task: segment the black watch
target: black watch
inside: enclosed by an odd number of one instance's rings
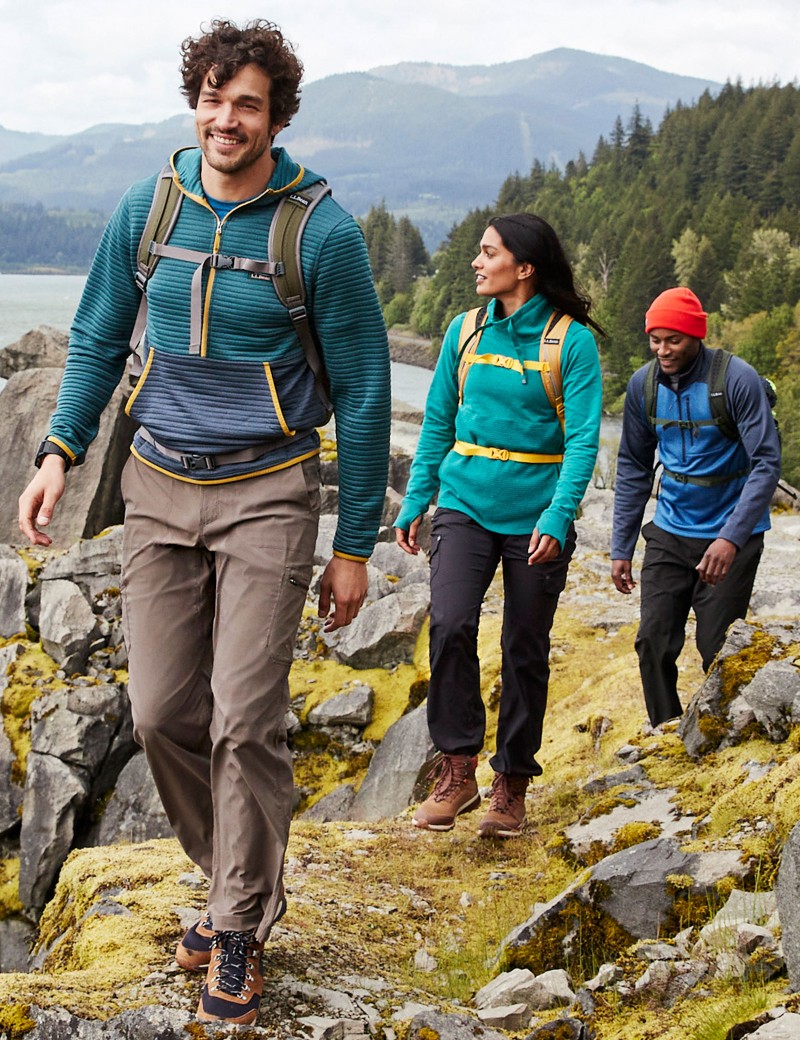
[[[77,464],[78,460],[73,460],[67,452],[67,451],[51,440],[45,439],[38,447],[34,462],[36,468],[40,468],[44,457],[48,454],[55,454],[60,456],[65,462],[65,473],[73,465],[73,461]]]

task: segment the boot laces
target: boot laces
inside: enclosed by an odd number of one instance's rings
[[[496,774],[492,784],[490,799],[490,811],[501,813],[508,813],[514,804],[524,797],[524,788],[520,782],[505,774]]]
[[[250,968],[250,959],[254,952],[255,934],[253,930],[247,931],[223,931],[215,933],[213,947],[222,951],[218,959],[213,979],[213,987],[231,996],[240,998],[251,991],[250,983],[255,980]]]
[[[434,768],[432,775],[439,775],[433,793],[434,801],[444,801],[464,784],[468,777],[470,762],[468,757],[463,758],[444,754]]]

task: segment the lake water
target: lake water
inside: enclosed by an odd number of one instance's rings
[[[46,324],[65,330],[69,329],[85,283],[85,276],[65,275],[25,275],[3,274],[0,278],[0,348],[9,345],[36,326]],[[392,368],[393,399],[419,409],[423,408],[432,373],[409,365],[393,363]]]

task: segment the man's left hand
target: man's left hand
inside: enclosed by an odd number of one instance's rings
[[[705,583],[713,586],[722,582],[728,573],[738,550],[735,544],[723,538],[716,538],[708,547],[696,569],[701,580]]]
[[[357,616],[367,594],[368,584],[367,570],[365,562],[333,557],[326,566],[321,582],[318,615],[327,619],[324,626],[324,632],[332,632],[351,623]],[[331,600],[333,599],[334,609],[331,616]]]

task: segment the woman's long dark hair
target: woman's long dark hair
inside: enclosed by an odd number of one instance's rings
[[[589,316],[592,300],[576,290],[571,268],[555,231],[544,219],[532,213],[519,213],[494,217],[488,224],[496,230],[506,248],[511,252],[518,263],[531,263],[535,269],[536,290],[544,295],[555,309],[565,312],[582,324],[591,326],[601,334],[605,335],[604,329]]]

